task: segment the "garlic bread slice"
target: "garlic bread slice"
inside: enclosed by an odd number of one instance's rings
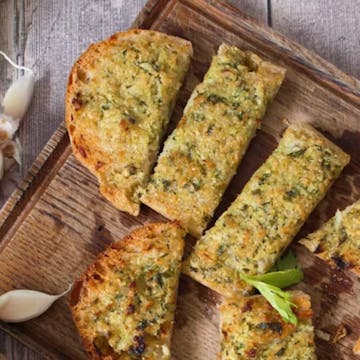
[[[351,158],[334,144],[310,126],[297,124],[289,127],[285,132],[277,148],[265,162],[253,175],[236,199],[215,223],[196,244],[193,251],[185,262],[184,272],[203,284],[224,295],[231,295],[235,293],[247,293],[250,287],[239,278],[241,273],[252,275],[266,273],[290,243],[315,207],[322,199],[333,182],[340,174],[343,168]]]
[[[73,67],[69,78],[66,96],[66,124],[70,137],[74,154],[78,160],[90,170],[99,180],[101,193],[118,208],[133,215],[138,215],[140,209],[139,194],[146,185],[158,152],[161,139],[167,127],[176,97],[189,66],[192,49],[191,43],[180,38],[153,31],[135,29],[115,34],[108,39],[90,46],[86,52],[82,54]]]
[[[348,269],[352,271],[358,276],[360,276],[360,200],[341,211],[337,211],[334,217],[324,224],[321,228],[298,241],[320,258],[332,265],[342,269]]]
[[[253,53],[241,50],[234,46],[222,44],[214,57],[202,83],[196,87],[184,111],[183,117],[175,130],[167,139],[147,188],[142,196],[141,201],[169,219],[179,221],[182,226],[195,237],[200,237],[211,218],[248,147],[251,140],[259,127],[267,107],[277,92],[284,78],[285,69],[263,60]]]
[[[222,338],[220,360],[227,360],[249,359],[260,360],[273,360],[277,359],[286,360],[316,360],[314,337],[314,331],[312,323],[312,313],[310,297],[306,294],[300,291],[292,291],[292,297],[293,309],[298,319],[298,324],[294,325],[283,320],[279,314],[262,295],[258,295],[247,297],[238,297],[226,299],[220,306],[221,320],[221,330]]]
[[[184,232],[177,223],[152,223],[136,230],[120,241],[112,245],[100,255],[94,263],[89,266],[72,291],[70,303],[74,321],[82,338],[84,346],[92,359],[120,360],[131,359],[162,360],[170,359],[170,343],[175,311],[180,268],[184,245]]]

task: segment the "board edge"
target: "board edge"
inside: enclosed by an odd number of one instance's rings
[[[302,70],[313,79],[320,82],[321,85],[334,92],[342,98],[351,102],[355,107],[360,108],[360,80],[348,74],[333,64],[297,42],[288,38],[276,30],[266,24],[262,24],[258,21],[250,16],[244,14],[241,10],[224,0],[176,0],[180,3],[201,13],[206,14],[212,19],[232,32],[250,40],[253,43],[260,43],[271,53],[281,56],[282,60],[289,63]],[[225,15],[227,19],[233,19],[242,32],[238,32],[232,27],[226,26],[224,16],[219,15]]]
[[[356,106],[360,108],[360,81],[344,72],[334,65],[292,40],[288,40],[285,36],[265,24],[261,24],[228,3],[222,0],[210,1],[212,0],[196,0],[194,3],[212,4],[216,2],[239,16],[243,25],[249,23],[261,31],[261,35],[265,35],[266,31],[270,33],[272,37],[279,39],[281,43],[288,44],[289,49],[281,49],[289,53],[291,63],[299,64],[300,67],[307,69],[308,74],[317,74],[316,79],[320,80],[322,84],[333,83],[330,88],[342,94],[345,90],[348,94],[347,99]],[[64,123],[61,123],[44,147],[33,163],[29,170],[4,205],[0,211],[0,252],[5,244],[2,240],[5,234],[12,225],[11,223],[12,217],[17,216],[14,212],[15,209],[21,209],[21,205],[36,191],[36,186],[46,175],[47,163],[49,166],[52,161],[57,160],[69,145],[69,140]],[[170,4],[182,3],[193,7],[189,0],[172,0],[168,1],[160,0],[148,0],[143,8],[130,27],[149,28],[158,15]],[[0,328],[19,341],[40,354],[38,355],[60,355],[57,353],[48,351],[25,334],[7,324],[0,324]],[[296,56],[296,48],[321,62],[317,69],[313,69],[313,64],[304,59]],[[279,48],[279,43],[275,45]]]

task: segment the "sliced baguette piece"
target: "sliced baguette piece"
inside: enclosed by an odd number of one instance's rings
[[[299,359],[304,360],[316,360],[314,337],[314,331],[312,323],[312,313],[310,296],[300,291],[292,291],[292,301],[295,305],[293,310],[299,320],[297,326],[284,321],[278,313],[263,296],[259,295],[248,297],[238,297],[226,299],[220,306],[221,322],[221,330],[222,338],[220,360],[227,360],[249,359],[268,360],[272,360],[276,359],[287,360]]]
[[[69,78],[66,96],[66,124],[70,137],[74,154],[78,160],[90,170],[99,180],[101,193],[118,208],[133,215],[138,215],[140,210],[139,194],[146,185],[157,155],[161,139],[167,127],[176,97],[188,69],[192,52],[192,46],[190,42],[180,38],[153,31],[136,29],[114,34],[108,39],[90,46],[86,52],[82,54],[73,67]]]
[[[195,89],[184,111],[183,117],[175,130],[166,141],[149,184],[141,198],[142,202],[171,220],[178,220],[183,227],[195,237],[199,237],[204,231],[245,153],[250,142],[259,127],[268,105],[276,94],[284,78],[285,69],[263,60],[253,53],[241,50],[233,46],[222,44],[219,48],[203,81]]]
[[[184,272],[198,281],[224,295],[230,296],[236,293],[246,293],[252,288],[239,278],[241,273],[253,275],[266,273],[290,243],[315,207],[322,199],[335,179],[339,176],[343,168],[351,160],[348,155],[309,125],[296,124],[289,127],[285,132],[277,148],[261,167],[255,172],[238,197],[197,243],[184,265]]]
[[[70,305],[75,323],[82,338],[85,349],[92,359],[120,360],[131,359],[162,360],[170,360],[170,343],[175,311],[181,261],[183,253],[185,233],[177,223],[152,223],[136,230],[101,253],[95,262],[91,264],[76,284],[70,296]]]
[[[332,265],[342,269],[348,269],[352,271],[358,276],[360,276],[360,199],[358,201],[344,209],[343,211],[338,210],[334,216],[319,229],[303,238],[299,242],[306,247],[317,256]]]

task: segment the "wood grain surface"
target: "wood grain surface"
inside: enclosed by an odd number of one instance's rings
[[[294,1],[282,0],[271,0],[271,23],[273,28],[279,31],[291,39],[295,40],[337,66],[344,71],[355,77],[360,78],[360,18],[359,12],[360,0],[345,0],[340,2],[337,0]]]
[[[22,174],[24,174],[57,125],[62,121],[64,84],[71,64],[78,55],[90,43],[128,26],[145,1],[133,1],[129,7],[122,1],[85,2],[29,1],[6,1],[0,1],[0,48],[6,51],[20,63],[24,63],[35,70],[39,78],[32,106],[19,131],[24,148]],[[293,59],[286,58],[286,66],[290,67],[288,78],[278,98],[267,115],[264,130],[254,142],[237,178],[233,183],[221,208],[225,207],[235,196],[248,176],[261,162],[275,145],[274,135],[278,135],[283,126],[279,120],[285,115],[315,122],[340,137],[340,144],[350,149],[357,144],[350,132],[359,127],[358,95],[359,87],[356,81],[344,76],[335,69],[300,49]],[[358,1],[346,1],[339,10],[335,1],[317,1],[303,2],[281,1],[231,1],[246,13],[256,18],[261,22],[268,22],[288,36],[292,37],[354,75],[359,77],[359,47],[358,14],[352,10]],[[52,171],[53,159],[61,159],[56,163],[61,165],[68,153],[64,142],[48,160],[49,155],[53,149],[49,146],[19,188],[28,193],[24,198],[25,213],[18,206],[12,214],[23,214],[15,224],[5,224],[1,227],[2,247],[7,239],[21,247],[13,230],[35,221],[33,216],[40,217],[51,230],[56,226],[56,220],[43,213],[37,214],[36,210],[43,199],[39,200],[40,194],[50,180],[56,194],[66,193],[65,204],[60,204],[61,214],[72,211],[68,190],[75,191],[69,182],[66,187],[57,177],[62,173],[65,177],[77,174],[77,181],[89,181],[89,187],[100,205],[100,213],[109,207],[97,194],[95,181],[82,169],[76,172],[79,167],[70,156],[56,177]],[[216,312],[213,305],[216,300],[212,293],[189,280],[183,280],[179,302],[178,329],[174,338],[175,349],[185,342],[184,353],[176,353],[176,359],[203,358],[196,353],[213,347],[216,334]],[[321,337],[330,338],[343,313],[337,312],[338,316],[332,318],[340,290],[346,294],[340,297],[347,305],[356,307],[354,300],[347,292],[358,290],[357,280],[347,276],[340,281],[339,289],[332,290],[323,279],[341,278],[341,274],[332,274],[327,268],[314,280],[313,260],[317,266],[322,267],[300,248],[301,260],[306,267],[307,281],[302,285],[316,295],[315,307],[319,308],[324,291],[328,291],[331,301],[324,316],[317,325]],[[193,24],[189,20],[198,20],[190,13],[181,30],[188,34],[193,25],[201,35],[196,41],[199,51],[195,65],[192,80],[200,78],[220,38],[256,49],[279,63],[283,57],[282,53],[271,52],[271,44],[261,45],[241,28],[240,34],[232,30],[233,22],[229,20],[230,27],[224,30],[213,27],[216,37],[203,27],[208,23]],[[345,205],[355,196],[355,189],[360,186],[359,180],[353,176],[354,167],[359,166],[356,157],[342,180],[346,185],[338,185],[339,195],[332,191],[329,198],[322,203],[306,229],[314,228],[325,219],[338,204]],[[94,238],[89,253],[71,272],[79,271],[102,246],[107,237],[118,239],[131,228],[139,223],[139,219],[128,219],[115,212],[112,219],[105,219],[107,232]],[[15,282],[10,282],[1,275],[0,286],[2,290],[17,286],[28,286],[55,292],[65,286],[66,278],[39,279],[41,272],[35,271],[31,279],[16,277]],[[6,336],[0,335],[0,350],[9,359],[41,359],[43,355],[31,351]],[[14,73],[0,62],[1,92],[10,84]],[[54,235],[55,251],[64,238],[76,244],[77,235],[72,239],[70,230],[59,230],[60,237]],[[172,32],[179,25],[173,15],[166,23],[155,22],[155,26]],[[351,341],[359,334],[354,330],[345,344],[332,346],[331,351],[349,350]],[[24,341],[34,342],[24,337],[24,332],[29,333],[33,325],[28,328],[24,325],[10,330]],[[51,172],[41,187],[38,183],[41,176],[36,175],[43,162],[42,173]],[[36,228],[44,246],[52,235],[44,232],[42,228]],[[183,105],[193,85],[193,81],[189,81],[179,105]],[[159,217],[146,209],[140,222]],[[62,344],[51,343],[51,352],[59,355]],[[210,336],[208,342],[197,343],[196,334]],[[78,221],[74,218],[63,220],[66,229]],[[39,344],[46,344],[46,336],[35,337]],[[30,193],[41,188],[39,195],[30,200]],[[93,217],[87,225],[95,229],[97,220]],[[62,135],[61,129],[52,142],[53,147]],[[319,339],[321,350],[328,346],[327,341]],[[304,63],[294,63],[296,56],[302,55]],[[302,74],[309,64],[309,59],[315,68]],[[55,265],[60,267],[61,261],[54,256]],[[335,323],[327,328],[328,317]],[[13,256],[18,257],[21,250],[14,250]],[[79,241],[89,240],[84,233]],[[25,258],[24,271],[30,266]],[[343,281],[350,287],[344,292]],[[197,324],[189,329],[189,321]],[[320,359],[328,359],[322,352]],[[15,202],[6,208],[9,212]],[[212,330],[202,334],[204,328]],[[266,40],[273,40],[271,33]],[[338,86],[346,83],[346,89]],[[40,333],[48,330],[40,327]],[[208,41],[201,44],[201,39]],[[318,83],[320,77],[323,84]]]

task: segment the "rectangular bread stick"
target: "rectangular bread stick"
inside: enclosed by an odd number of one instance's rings
[[[316,254],[320,258],[331,264],[343,269],[350,269],[360,277],[360,200],[359,200],[342,211],[338,210],[333,218],[332,218],[319,229],[313,233],[300,240],[300,243]]]
[[[222,44],[219,49],[202,83],[196,87],[184,111],[183,117],[174,131],[165,142],[164,149],[159,157],[158,162],[147,188],[141,198],[142,202],[171,220],[176,220],[189,232],[197,238],[201,235],[212,217],[250,142],[260,125],[260,120],[264,115],[267,106],[276,94],[284,78],[285,70],[262,59],[250,52],[245,52],[235,47]]]
[[[184,264],[184,272],[203,284],[224,295],[231,295],[235,293],[248,293],[249,287],[240,278],[241,273],[253,275],[266,273],[284,250],[288,246],[307,218],[349,161],[350,157],[309,125],[292,125],[285,132],[278,146],[269,158],[254,174],[238,197],[197,243],[193,251]]]

